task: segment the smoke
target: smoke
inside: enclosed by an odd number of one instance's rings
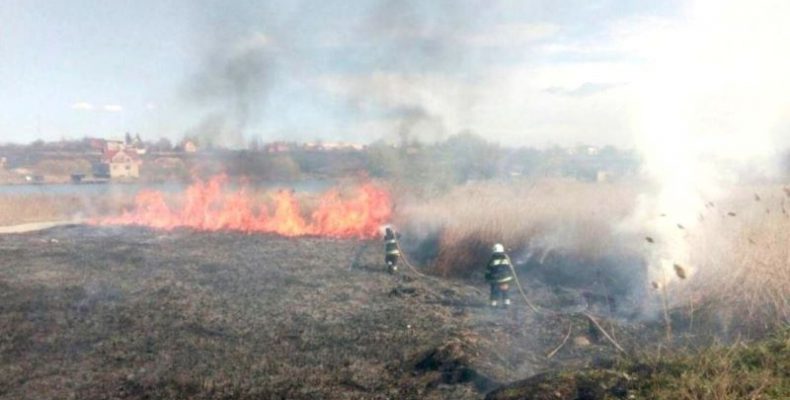
[[[626,226],[643,229],[656,240],[647,250],[653,281],[662,282],[675,276],[673,264],[685,265],[692,275],[695,267],[690,265],[692,249],[686,232],[701,223],[706,203],[723,198],[738,178],[738,167],[759,165],[762,172],[769,175],[776,172],[779,140],[790,110],[790,100],[787,96],[790,83],[786,76],[790,62],[790,55],[785,49],[790,36],[785,17],[790,14],[790,4],[769,0],[750,2],[699,0],[686,9],[682,22],[666,27],[648,42],[650,46],[637,50],[647,63],[637,85],[638,110],[634,125],[638,147],[644,158],[644,173],[654,184],[654,190],[643,194]]]
[[[385,110],[380,117],[388,122],[383,134],[385,140],[393,140],[403,143],[419,142],[434,143],[465,128],[454,123],[450,126],[449,121],[463,120],[460,116],[473,105],[475,96],[463,87],[439,76],[454,76],[465,71],[473,59],[473,54],[458,41],[471,32],[477,20],[470,12],[470,7],[459,7],[452,1],[429,2],[385,0],[376,3],[355,30],[355,35],[370,47],[370,61],[376,71],[368,77],[342,80],[342,88],[335,87],[335,92],[349,97],[352,111],[366,113],[372,110]],[[449,93],[454,94],[452,102],[444,97]]]
[[[469,7],[455,7],[453,2],[444,1],[428,4],[423,2],[382,0],[362,5],[346,20],[337,20],[339,4],[317,5],[307,2],[260,4],[231,4],[226,6],[199,8],[194,19],[198,60],[181,93],[183,100],[202,115],[186,133],[212,144],[234,147],[243,146],[254,133],[302,130],[301,123],[281,120],[282,114],[273,117],[270,124],[265,124],[266,113],[282,108],[309,109],[316,100],[299,97],[288,103],[282,96],[308,87],[314,81],[324,83],[323,87],[314,87],[315,91],[327,90],[345,101],[346,108],[338,115],[353,126],[361,126],[370,118],[386,122],[365,135],[389,136],[396,140],[433,142],[445,137],[449,128],[445,120],[456,120],[473,96],[458,94],[450,105],[443,99],[449,79],[436,80],[437,76],[462,72],[471,55],[458,41],[474,22]],[[321,103],[321,107],[331,108],[332,104]],[[336,125],[338,121],[328,121],[327,125]],[[454,126],[449,132],[461,130]],[[333,110],[322,109],[319,114]]]
[[[244,37],[231,39],[230,45],[217,38],[218,42],[211,45],[204,56],[198,71],[188,83],[184,94],[189,102],[202,108],[206,114],[200,122],[186,133],[212,144],[239,148],[245,144],[245,130],[250,122],[260,114],[268,90],[272,82],[275,66],[275,51],[269,37],[261,33],[255,33]]]
[[[399,142],[405,146],[413,142],[432,143],[444,139],[447,131],[441,116],[429,114],[424,108],[417,106],[395,110],[395,117],[399,119],[398,136]]]

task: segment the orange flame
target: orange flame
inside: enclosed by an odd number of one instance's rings
[[[315,210],[310,214],[310,218],[305,218],[298,200],[291,191],[277,191],[272,198],[272,213],[266,204],[258,204],[245,187],[231,193],[226,190],[227,177],[220,175],[205,181],[199,180],[187,188],[180,196],[180,207],[172,210],[162,192],[150,190],[141,191],[136,197],[133,209],[124,211],[120,216],[102,218],[97,222],[102,225],[137,225],[166,230],[182,227],[208,231],[227,230],[254,233],[273,233],[285,236],[324,236],[342,238],[371,238],[377,236],[379,227],[390,219],[392,210],[390,197],[387,191],[371,183],[364,184],[356,188],[354,197],[344,198],[337,189],[333,189],[322,195]]]

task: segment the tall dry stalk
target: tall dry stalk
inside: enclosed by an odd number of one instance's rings
[[[480,183],[459,187],[443,196],[422,201],[400,201],[398,209],[399,221],[402,225],[431,226],[435,234],[440,235],[440,252],[435,266],[444,275],[465,275],[484,264],[493,243],[500,242],[516,252],[528,246],[540,250],[539,261],[544,261],[555,247],[570,249],[582,256],[593,257],[616,245],[612,234],[613,224],[623,219],[631,210],[635,196],[635,190],[624,185],[602,185],[565,180],[546,180],[538,182],[525,182],[520,184]]]
[[[688,307],[693,310],[701,305],[712,308],[726,320],[732,320],[735,329],[751,331],[766,331],[790,322],[790,216],[782,212],[781,204],[787,195],[777,186],[765,186],[760,188],[748,187],[736,188],[729,198],[717,203],[717,207],[708,209],[699,225],[690,235],[691,260],[694,265],[695,272],[689,280],[673,286],[672,294],[675,301],[669,305]]]

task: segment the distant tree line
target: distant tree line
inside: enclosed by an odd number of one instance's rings
[[[636,174],[641,163],[635,152],[620,150],[611,146],[601,148],[586,146],[571,148],[554,147],[546,149],[539,149],[528,147],[505,147],[492,143],[473,133],[464,132],[449,137],[447,140],[429,145],[414,143],[407,145],[393,145],[382,143],[375,143],[367,148],[367,168],[373,176],[397,180],[407,184],[419,184],[436,190],[471,181],[520,177],[569,177],[582,180],[597,180],[602,172],[608,177],[621,177]]]
[[[635,174],[641,161],[634,152],[621,150],[611,146],[601,147],[578,146],[573,148],[553,147],[544,149],[501,146],[471,132],[461,132],[442,141],[431,143],[412,141],[395,144],[380,141],[367,146],[363,150],[348,148],[320,152],[295,143],[285,144],[286,151],[275,151],[258,141],[252,141],[248,149],[236,150],[201,146],[201,152],[192,156],[174,154],[176,147],[168,138],[144,143],[149,153],[144,156],[143,174],[160,177],[177,176],[187,179],[196,171],[201,175],[219,172],[261,180],[283,180],[337,178],[363,174],[432,190],[442,190],[464,182],[521,177],[569,177],[582,180],[596,180],[602,172],[608,177],[620,177]],[[30,164],[65,153],[88,154],[98,157],[95,139],[87,139],[48,143],[37,141],[29,145],[0,145],[0,156],[7,156],[10,164]],[[128,142],[142,142],[141,136],[128,134],[124,139]],[[166,163],[161,157],[169,158]]]

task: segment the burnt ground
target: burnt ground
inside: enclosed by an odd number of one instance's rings
[[[488,309],[485,283],[424,277],[409,272],[391,277],[381,264],[381,243],[317,238],[294,239],[236,233],[160,232],[139,228],[107,228],[73,226],[32,233],[0,236],[0,399],[105,399],[190,398],[194,399],[299,398],[357,399],[412,398],[480,399],[499,386],[562,366],[584,366],[615,354],[611,345],[596,336],[583,318],[534,314],[514,296],[515,305],[506,311]],[[527,286],[539,303],[551,290],[534,281]],[[566,345],[551,360],[545,356],[561,342],[570,325],[574,330]],[[626,328],[619,327],[618,339],[627,347]]]

